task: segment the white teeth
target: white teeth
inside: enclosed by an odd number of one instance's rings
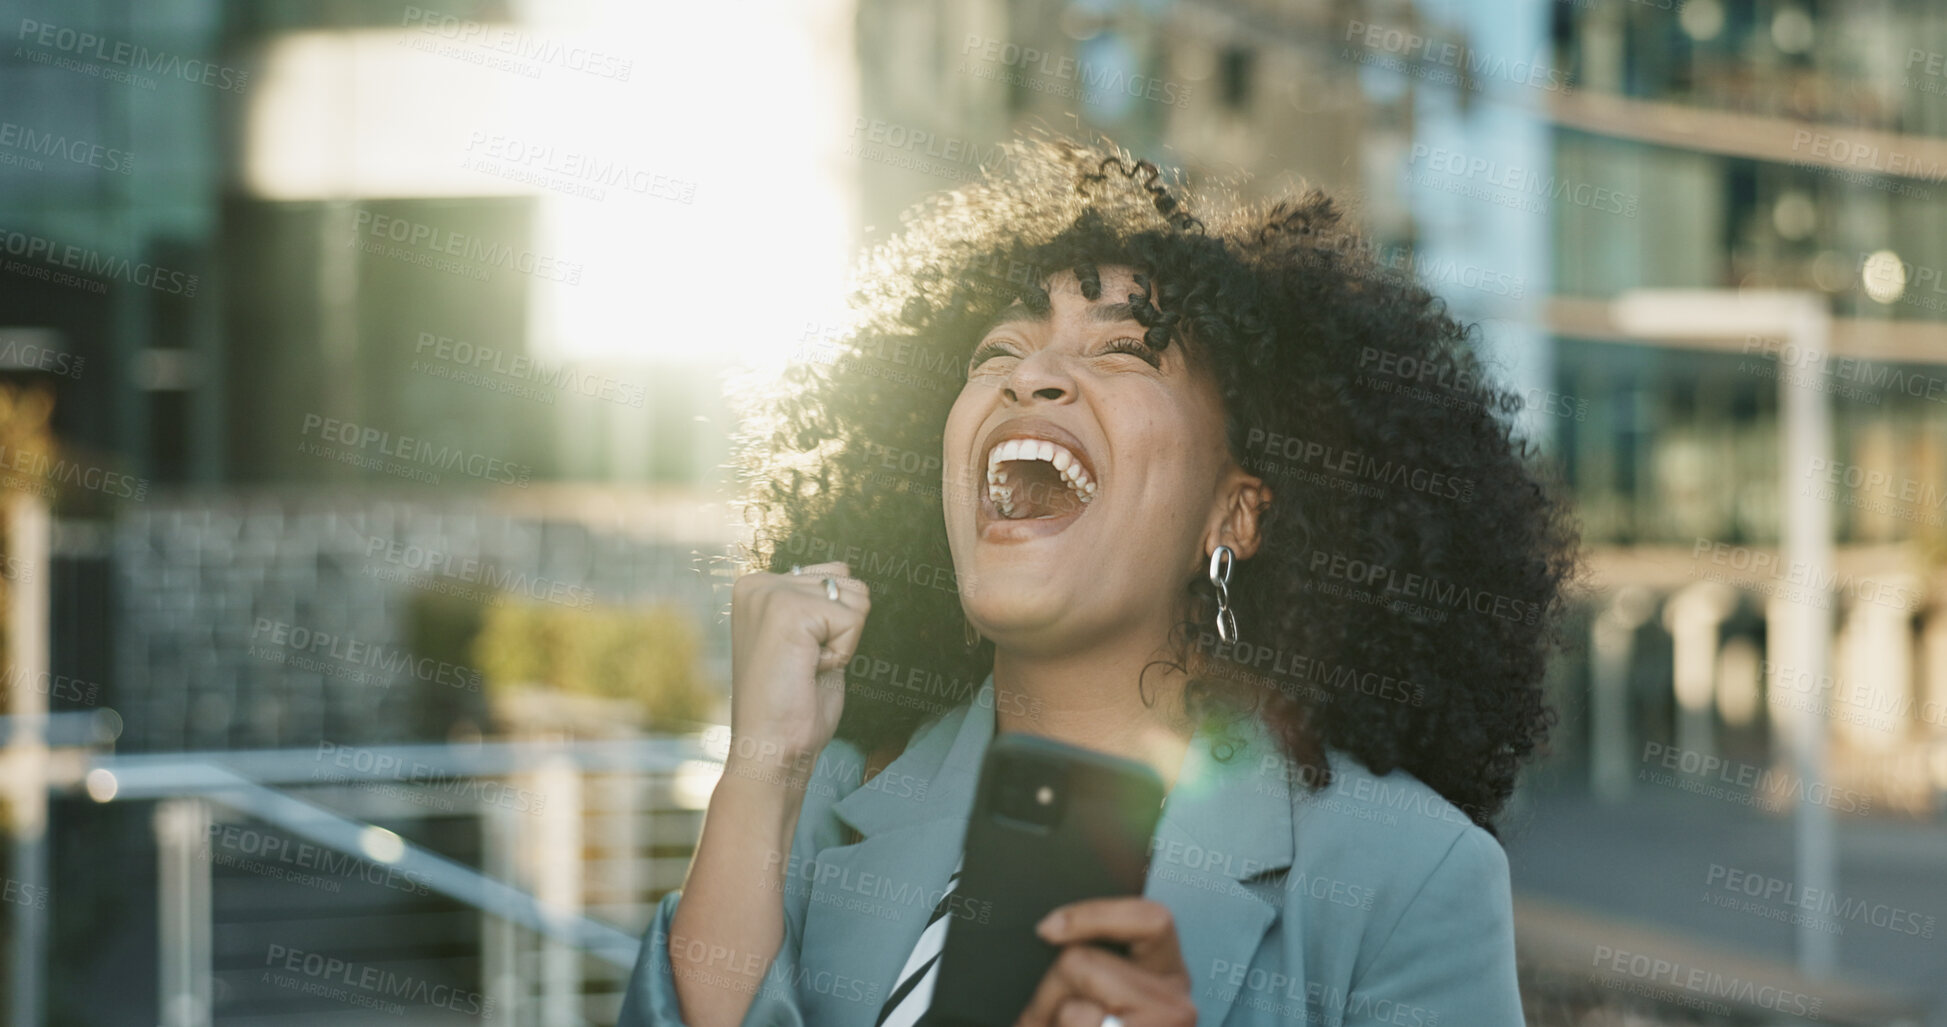
[[[1003,515],[1011,518],[1013,514],[1012,489],[998,485],[990,486],[989,493],[990,499]]]
[[[1017,460],[1037,460],[1050,463],[1058,475],[1083,504],[1090,503],[1097,490],[1097,483],[1091,479],[1078,458],[1063,446],[1049,441],[1033,439],[1011,439],[998,444],[990,451],[987,474],[990,497],[1003,516],[1013,517],[1013,487],[1007,486],[1008,476],[1000,465]]]

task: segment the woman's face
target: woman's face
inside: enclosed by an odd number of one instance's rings
[[[1002,646],[1021,651],[1061,653],[1142,625],[1166,630],[1187,583],[1220,540],[1245,557],[1255,548],[1254,514],[1243,539],[1225,532],[1242,526],[1234,510],[1270,498],[1260,482],[1236,466],[1228,451],[1221,399],[1209,375],[1188,367],[1180,340],[1157,352],[1146,345],[1126,298],[1142,292],[1128,267],[1101,267],[1101,295],[1090,302],[1071,271],[1049,279],[1050,313],[1037,317],[1019,302],[1003,311],[973,350],[967,383],[951,409],[945,431],[943,465],[946,526],[964,606],[975,627]]]

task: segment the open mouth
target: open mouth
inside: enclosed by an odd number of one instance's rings
[[[987,489],[983,506],[992,518],[1004,521],[1066,521],[1080,516],[1092,501],[1099,485],[1083,461],[1071,447],[1046,439],[1017,436],[996,443],[990,448],[987,460]]]

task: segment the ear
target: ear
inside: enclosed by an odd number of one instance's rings
[[[1262,540],[1260,532],[1261,516],[1273,501],[1272,491],[1262,480],[1234,464],[1225,474],[1218,491],[1219,500],[1203,540],[1201,557],[1206,558],[1220,544],[1229,546],[1239,560],[1249,559],[1260,547]]]

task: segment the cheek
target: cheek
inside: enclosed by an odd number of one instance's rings
[[[1120,448],[1148,455],[1151,462],[1159,465],[1174,463],[1202,465],[1214,454],[1226,451],[1222,420],[1203,395],[1178,388],[1111,402],[1106,405],[1116,416],[1116,424],[1107,427],[1121,439]]]
[[[967,459],[983,413],[983,398],[993,390],[970,384],[963,389],[950,408],[944,429],[944,466],[950,469],[961,466]]]
[[[1144,489],[1153,502],[1169,510],[1166,516],[1160,510],[1154,522],[1159,531],[1173,531],[1186,521],[1200,522],[1219,476],[1229,457],[1222,416],[1198,396],[1174,392],[1162,403],[1144,408],[1131,405],[1120,426],[1117,452],[1138,454],[1143,467]]]
[[[1193,455],[1198,466],[1214,470],[1229,461],[1230,456],[1226,418],[1222,401],[1213,384],[1204,383],[1181,397],[1180,423],[1172,429],[1180,434],[1182,451]]]

